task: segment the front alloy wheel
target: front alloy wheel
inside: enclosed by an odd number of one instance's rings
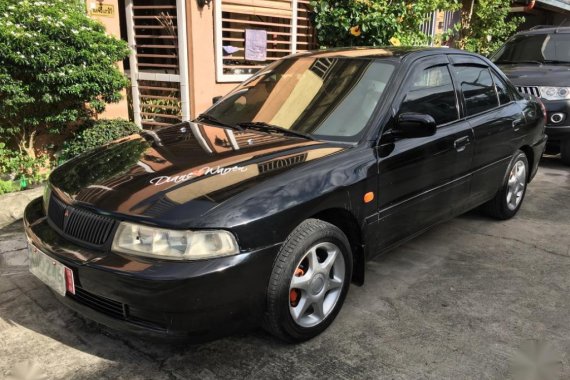
[[[290,283],[290,303],[289,308],[292,318],[301,327],[312,327],[318,325],[332,312],[340,297],[345,278],[345,262],[340,250],[335,244],[328,242],[322,242],[311,247],[296,267]]]
[[[298,342],[310,339],[324,331],[332,322],[340,310],[349,287],[352,273],[352,253],[347,237],[338,227],[318,219],[307,219],[291,233],[283,245],[274,263],[267,293],[267,309],[264,327],[267,331],[286,341]]]

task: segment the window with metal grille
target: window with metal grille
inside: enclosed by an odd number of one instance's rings
[[[215,0],[215,10],[216,76],[218,81],[227,82],[236,82],[244,80],[268,64],[290,54],[315,49],[316,41],[312,24],[310,18],[310,9],[309,0]],[[253,60],[245,54],[246,46],[246,30],[261,30],[266,32],[266,52],[265,60]]]
[[[136,124],[148,129],[170,125],[189,118],[189,103],[187,61],[184,18],[185,14],[184,0],[123,0],[125,7],[125,26],[126,32],[132,52],[129,61],[129,71],[132,87],[133,118]]]

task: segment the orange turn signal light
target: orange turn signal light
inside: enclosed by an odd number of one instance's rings
[[[374,200],[374,193],[372,192],[367,192],[364,196],[364,203],[368,203]]]

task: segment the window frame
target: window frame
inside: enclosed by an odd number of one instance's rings
[[[494,86],[495,90],[499,103],[499,108],[503,106],[507,105],[513,102],[514,101],[511,90],[506,81],[497,74],[495,70],[490,69],[491,76]],[[495,80],[495,78],[504,85],[506,92],[507,97],[509,98],[509,101],[505,103],[501,103],[501,101],[499,93],[497,87],[497,83]]]
[[[450,69],[450,63],[446,55],[436,55],[421,58],[410,65],[410,69],[405,73],[406,79],[404,83],[400,88],[399,94],[394,101],[393,114],[394,120],[400,113],[400,109],[408,93],[412,87],[415,74],[420,71],[422,72],[431,69],[431,68],[445,66],[450,76],[452,85],[454,90],[455,102],[455,106],[457,113],[457,118],[449,122],[437,125],[437,129],[442,128],[455,123],[462,119],[462,110],[459,95],[459,90],[453,73]]]
[[[224,57],[223,52],[223,41],[222,0],[214,0],[213,4],[214,10],[213,14],[214,24],[214,62],[216,77],[216,81],[220,83],[240,83],[250,78],[265,67],[271,64],[271,62],[266,64],[255,73],[247,74],[228,74],[224,73],[224,66],[223,61]],[[289,50],[290,50],[289,54],[281,58],[284,58],[298,52],[297,41],[298,27],[297,27],[299,15],[298,14],[298,0],[291,0],[291,30]]]
[[[468,114],[467,109],[467,104],[465,96],[461,87],[460,81],[455,70],[452,70],[452,74],[454,79],[457,83],[457,87],[460,94],[463,112],[462,119],[466,119],[474,117],[496,110],[502,106],[500,102],[491,71],[491,67],[481,61],[481,63],[470,60],[472,61],[455,63],[452,64],[453,67],[474,67],[485,68],[488,72],[491,79],[492,85],[493,90],[495,94],[495,98],[497,101],[497,105],[491,108],[472,114]]]

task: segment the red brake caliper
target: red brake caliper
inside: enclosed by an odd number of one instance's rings
[[[290,303],[292,307],[296,307],[298,304],[300,296],[300,291],[297,289],[291,289],[290,292]],[[305,273],[303,269],[299,268],[298,267],[295,271],[294,276],[299,277],[303,276]]]

